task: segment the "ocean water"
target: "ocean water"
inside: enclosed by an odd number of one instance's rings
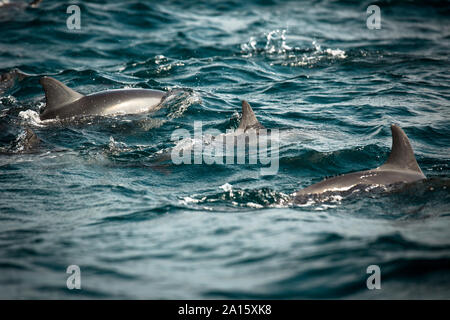
[[[17,68],[29,76],[9,81],[2,79],[0,91],[0,299],[65,299],[187,299],[240,298],[263,299],[327,299],[331,298],[396,299],[450,298],[450,68],[450,6],[448,1],[379,1],[381,29],[369,29],[366,24],[368,1],[162,1],[70,1],[81,9],[81,30],[69,30],[66,23],[68,2],[45,0],[35,9],[13,0],[0,2],[0,74]],[[171,137],[176,128],[194,132],[194,121],[202,121],[203,129],[232,130],[239,124],[240,101],[244,99],[250,102],[260,122],[268,128],[280,128],[279,171],[274,175],[261,174],[261,164],[230,165],[212,164],[176,165],[158,160],[160,155],[181,143]],[[372,192],[295,205],[290,202],[292,193],[326,177],[380,166],[389,155],[391,142],[390,124],[399,124],[410,138],[418,162],[428,180],[403,186],[392,192]],[[176,89],[177,94],[156,113],[73,119],[69,121],[39,121],[39,110],[46,105],[39,79],[46,74],[85,94],[116,88]],[[69,265],[78,265],[81,272],[81,290],[69,290],[66,285]],[[380,266],[381,290],[367,289],[369,265]],[[32,129],[41,140],[37,149],[25,153],[24,129]]]

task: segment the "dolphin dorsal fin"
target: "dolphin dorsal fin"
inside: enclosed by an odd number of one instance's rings
[[[265,127],[260,124],[255,115],[251,107],[248,103],[247,101],[243,100],[242,103],[242,115],[240,123],[238,129],[246,131],[246,130],[251,129],[262,129]]]
[[[46,108],[50,109],[54,108],[58,108],[62,106],[75,101],[83,97],[83,95],[71,89],[59,81],[53,78],[49,77],[41,77],[40,82],[44,90],[46,99]]]
[[[380,168],[385,169],[403,169],[418,172],[423,174],[416,160],[412,147],[408,138],[404,132],[399,126],[395,125],[391,125],[392,137],[392,145],[391,152],[388,159]]]

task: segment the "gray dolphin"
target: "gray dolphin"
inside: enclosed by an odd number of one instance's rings
[[[237,145],[237,139],[238,135],[244,135],[251,130],[255,130],[258,135],[259,133],[259,129],[266,129],[263,125],[259,123],[251,107],[246,100],[242,100],[242,110],[240,122],[238,127],[235,131],[234,140],[234,144]],[[172,159],[172,152],[184,152],[191,153],[194,147],[190,145],[186,147],[184,146],[178,147],[168,148],[162,152],[156,154],[153,159],[154,163],[159,164],[168,161]],[[210,145],[214,141],[220,145],[221,142],[225,147],[226,141],[226,137],[223,133],[219,135],[210,137],[210,140],[204,140],[203,143]],[[244,143],[248,144],[248,139],[246,139]]]
[[[16,68],[2,74],[0,74],[0,95],[2,95],[6,92],[12,88],[20,81],[30,76],[29,74],[24,73],[18,69]]]
[[[245,132],[252,129],[258,130],[259,129],[265,129],[265,127],[264,126],[260,124],[255,115],[253,110],[247,101],[243,100],[242,103],[242,113],[240,123],[237,129],[237,130],[241,130]]]
[[[30,129],[26,128],[23,134],[19,136],[17,140],[18,146],[16,147],[20,152],[25,153],[31,153],[37,150],[41,142],[40,138]]]
[[[0,148],[0,155],[15,155],[19,154],[36,153],[41,143],[41,139],[29,128],[25,128],[23,132],[18,136],[14,142],[12,142],[10,146],[6,148]]]
[[[109,90],[91,94],[85,96],[71,89],[62,83],[51,77],[44,77],[39,80],[45,92],[46,101],[46,105],[40,115],[40,120],[52,119],[59,118],[59,119],[82,115],[96,115],[131,114],[147,112],[156,110],[161,104],[163,100],[167,97],[168,93],[163,91],[146,89],[123,89]]]
[[[356,172],[334,177],[327,179],[294,193],[294,203],[304,203],[307,198],[312,195],[320,195],[326,193],[344,192],[360,186],[377,187],[385,187],[399,183],[407,183],[425,179],[426,177],[421,170],[415,158],[414,153],[408,138],[402,129],[396,125],[391,125],[392,137],[392,145],[391,152],[386,162],[380,167],[370,170]]]

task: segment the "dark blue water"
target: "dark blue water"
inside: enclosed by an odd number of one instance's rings
[[[67,3],[44,0],[40,7],[0,6],[0,73],[17,68],[29,76],[3,86],[0,101],[0,148],[4,151],[0,158],[0,298],[385,298],[450,298],[450,136],[449,1],[380,1],[381,30],[369,30],[366,25],[366,8],[372,2],[344,1],[195,1],[138,2],[74,1],[81,8],[81,30],[67,30]],[[224,130],[237,128],[241,99],[249,100],[263,126],[281,129],[279,170],[277,175],[261,175],[261,165],[158,165],[154,157],[177,144],[170,138],[175,129],[193,130],[194,121],[202,121],[205,128]],[[366,194],[300,206],[290,205],[290,194],[325,177],[380,166],[390,153],[390,124],[399,124],[409,136],[419,164],[429,180],[407,185],[394,192]],[[179,89],[180,94],[154,114],[84,118],[71,121],[39,122],[39,110],[46,104],[38,79],[46,74],[85,94],[115,88]],[[22,153],[24,128],[32,129],[42,141],[37,151]],[[81,270],[81,290],[68,290],[66,267],[77,264]],[[381,270],[381,290],[367,290],[367,266],[378,265]]]

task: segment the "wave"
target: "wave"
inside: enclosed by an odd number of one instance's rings
[[[347,55],[345,51],[337,48],[335,49],[330,48],[322,49],[322,46],[315,41],[312,41],[312,46],[308,48],[292,47],[287,45],[286,29],[269,31],[265,36],[265,43],[252,36],[247,43],[241,44],[241,53],[246,59],[255,56],[264,56],[268,61],[270,65],[277,65],[295,67],[312,67],[331,63],[334,61],[347,59]]]

